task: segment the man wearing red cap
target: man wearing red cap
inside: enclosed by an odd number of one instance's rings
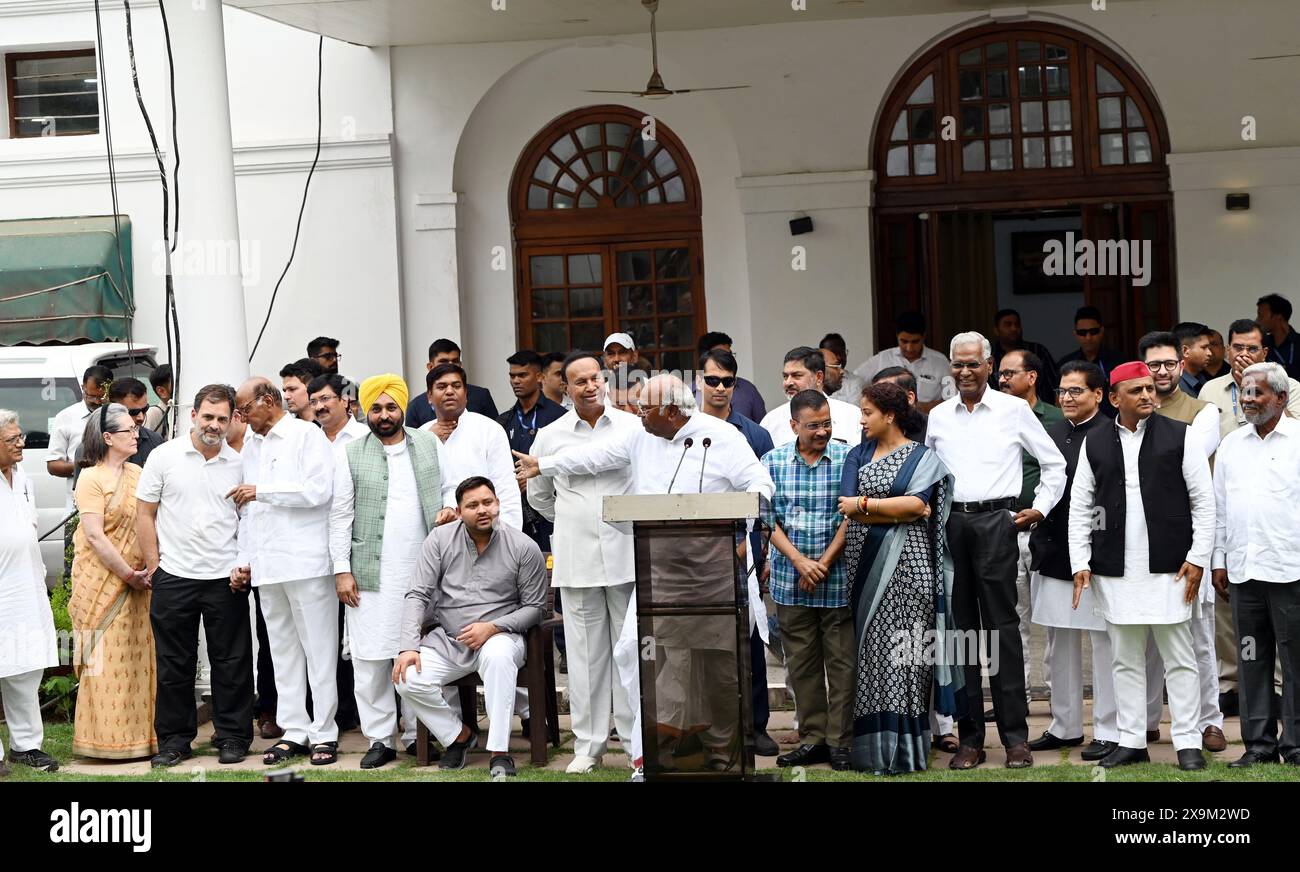
[[[1110,397],[1118,412],[1114,427],[1102,427],[1086,437],[1070,493],[1069,548],[1075,587],[1073,605],[1077,609],[1083,591],[1092,588],[1097,611],[1105,618],[1113,649],[1119,746],[1099,762],[1105,768],[1149,761],[1146,745],[1146,641],[1150,632],[1164,661],[1174,744],[1180,769],[1193,770],[1206,767],[1198,724],[1200,693],[1191,621],[1199,605],[1200,588],[1213,543],[1215,511],[1208,461],[1200,440],[1185,423],[1155,413],[1156,388],[1147,364],[1131,361],[1112,370]]]

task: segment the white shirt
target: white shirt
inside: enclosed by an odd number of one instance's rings
[[[1262,440],[1251,423],[1225,436],[1216,456],[1213,479],[1217,516],[1214,545],[1213,568],[1227,568],[1231,583],[1255,580],[1286,583],[1300,579],[1300,451],[1300,421],[1283,414],[1273,431]]]
[[[832,438],[843,441],[851,447],[860,443],[862,430],[860,407],[831,397],[827,397],[832,421]],[[790,406],[792,401],[788,400],[785,404],[769,411],[759,424],[772,436],[774,447],[779,447],[795,440],[796,435],[791,426]]]
[[[75,462],[77,452],[82,442],[87,420],[92,413],[99,410],[90,410],[82,400],[61,410],[55,417],[52,423],[46,460]],[[75,508],[73,476],[65,478],[65,512],[69,513]]]
[[[167,442],[151,451],[138,482],[136,494],[138,500],[158,505],[156,523],[160,568],[178,578],[203,580],[227,577],[239,563],[238,535],[239,513],[228,493],[244,481],[244,463],[241,455],[223,441],[218,454],[209,461],[195,448],[190,433]]]
[[[0,473],[0,679],[59,665],[57,640],[48,593],[45,584],[45,571],[37,540],[37,510],[34,484],[18,465],[11,467],[12,484]]]
[[[1207,404],[1194,416],[1193,420],[1189,426],[1195,440],[1202,446],[1207,458],[1213,455],[1220,445],[1220,416],[1218,408],[1212,404]]]
[[[891,367],[900,366],[909,370],[917,380],[917,403],[930,403],[942,399],[945,380],[951,378],[949,359],[940,352],[925,346],[920,357],[914,361],[908,360],[897,346],[877,353],[856,369],[854,373],[868,382],[881,370]]]
[[[1016,397],[986,388],[979,402],[969,411],[959,395],[949,398],[933,409],[928,418],[926,445],[936,451],[940,459],[955,476],[953,500],[960,502],[975,502],[1018,497],[1023,484],[1022,449],[1039,461],[1040,477],[1032,507],[1046,516],[1063,495],[1066,482],[1066,462],[1027,402]]]
[[[459,418],[456,428],[445,441],[438,439],[443,502],[443,506],[456,507],[455,492],[460,483],[473,476],[482,476],[492,480],[500,505],[500,520],[517,530],[522,530],[523,522],[522,502],[518,483],[514,473],[513,459],[508,438],[504,429],[494,419],[465,410]],[[422,425],[419,429],[432,432],[437,418]]]
[[[625,437],[566,449],[557,454],[540,458],[539,467],[543,475],[591,475],[630,465],[633,475],[633,492],[638,494],[756,492],[770,500],[774,492],[774,483],[738,429],[723,421],[698,412],[692,415],[671,441],[651,434],[642,427],[628,431]],[[707,437],[712,441],[706,458],[702,440]],[[683,446],[687,437],[694,441],[690,449]]]
[[[363,438],[371,432],[369,426],[360,422],[349,416],[347,422],[342,429],[334,437],[330,442],[336,447],[344,445],[356,439]]]
[[[625,529],[602,521],[603,496],[629,494],[633,487],[633,473],[628,465],[594,474],[539,476],[528,481],[528,500],[531,506],[554,525],[551,541],[553,560],[552,586],[562,588],[584,588],[610,586],[635,581],[633,540]],[[593,428],[572,411],[539,430],[530,452],[535,456],[546,457],[571,447],[627,439],[642,428],[637,416],[607,405]]]
[[[1124,577],[1093,575],[1092,585],[1098,610],[1112,624],[1175,624],[1191,619],[1194,605],[1184,601],[1185,584],[1175,582],[1176,573],[1151,573],[1149,535],[1140,484],[1139,454],[1149,419],[1143,419],[1134,432],[1115,422],[1125,465]],[[1197,436],[1189,426],[1185,434],[1182,469],[1190,502],[1193,538],[1186,562],[1208,569],[1214,534],[1215,508],[1208,461]],[[1091,534],[1095,523],[1104,523],[1104,517],[1094,519],[1095,477],[1087,455],[1087,441],[1085,437],[1072,485],[1068,533],[1072,573],[1089,569],[1092,555]],[[1213,595],[1208,574],[1202,581],[1200,599],[1210,599]],[[1110,438],[1104,426],[1087,438]]]
[[[858,404],[863,390],[866,384],[865,380],[852,372],[845,372],[841,387],[829,396],[833,399],[839,400],[859,408]]]
[[[286,414],[263,438],[246,441],[242,456],[246,483],[257,485],[256,499],[243,507],[239,531],[240,565],[251,565],[253,586],[332,576],[328,532],[328,517],[333,489],[333,460],[331,444],[319,427]]]
[[[359,606],[347,608],[345,614],[350,653],[354,658],[362,660],[385,660],[397,656],[400,651],[400,628],[404,601],[427,531],[408,445],[406,439],[394,445],[384,445],[388,467],[388,485],[385,505],[378,591],[358,591]],[[350,556],[355,514],[355,493],[348,455],[336,438],[334,452],[334,492],[329,517],[329,549],[335,573],[351,572]]]

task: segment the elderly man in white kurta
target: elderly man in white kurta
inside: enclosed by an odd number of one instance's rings
[[[617,682],[613,654],[634,591],[635,573],[632,537],[623,530],[602,520],[602,497],[629,493],[633,475],[627,466],[595,474],[540,477],[528,481],[528,503],[555,526],[551,539],[553,562],[552,587],[563,589],[565,635],[568,654],[568,686],[575,756],[565,771],[584,774],[599,765],[608,742],[611,704],[616,728],[626,747],[630,745],[633,721],[632,704]],[[535,455],[544,457],[571,447],[622,439],[641,429],[637,417],[607,405],[600,358],[592,353],[566,359],[564,371],[567,393],[574,405],[565,415],[540,430],[531,448]]]
[[[44,668],[58,665],[57,641],[49,599],[44,582],[45,572],[37,539],[37,513],[34,484],[21,469],[24,439],[16,412],[0,409],[0,693],[8,729],[11,759],[41,771],[56,771],[58,763],[40,748],[44,737],[38,695]],[[0,775],[8,774],[4,751],[0,745]]]
[[[1145,735],[1147,637],[1152,635],[1164,661],[1174,744],[1181,770],[1196,770],[1206,766],[1198,724],[1200,691],[1191,624],[1214,541],[1215,509],[1209,467],[1201,442],[1186,424],[1155,413],[1155,384],[1145,363],[1133,362],[1116,367],[1111,374],[1111,402],[1119,412],[1114,425],[1097,429],[1085,439],[1072,486],[1069,520],[1069,551],[1074,578],[1076,608],[1083,591],[1091,586],[1098,609],[1106,620],[1115,662],[1114,680],[1120,745],[1098,763],[1105,768],[1149,761]]]
[[[346,624],[354,673],[354,692],[362,730],[371,745],[360,765],[362,769],[379,768],[397,757],[393,736],[397,728],[397,707],[390,679],[394,660],[400,652],[400,627],[404,600],[424,538],[436,526],[441,502],[441,481],[436,440],[431,434],[403,427],[409,392],[398,375],[386,374],[365,379],[358,395],[367,415],[367,436],[335,446],[334,493],[330,514],[330,547],[338,596],[346,608]],[[403,742],[409,746],[417,740],[414,712],[407,710]]]
[[[692,392],[679,378],[662,374],[646,382],[638,401],[643,429],[632,431],[623,439],[571,447],[547,458],[516,454],[518,475],[522,481],[541,475],[592,475],[629,466],[633,477],[633,494],[757,492],[769,500],[775,491],[773,481],[738,430],[723,421],[697,412]],[[630,754],[638,770],[633,780],[640,780],[642,760],[636,608],[629,608],[615,650],[615,660],[635,716]],[[706,438],[710,443],[707,453],[704,445]]]
[[[262,758],[270,766],[310,751],[313,765],[336,763],[338,730],[335,719],[338,700],[336,670],[339,647],[338,602],[329,547],[328,516],[333,490],[333,460],[330,442],[316,425],[297,419],[283,410],[280,392],[266,378],[253,378],[241,385],[236,396],[236,412],[260,438],[246,441],[242,456],[246,482],[229,494],[241,509],[239,532],[239,567],[232,572],[232,585],[239,587],[250,583],[259,590],[277,686],[277,719],[285,734]],[[309,686],[314,710],[309,718],[306,701]]]
[[[419,427],[436,435],[441,445],[439,457],[442,471],[443,521],[454,518],[456,505],[455,492],[459,484],[470,477],[482,476],[491,479],[499,497],[500,521],[522,531],[523,513],[519,487],[515,480],[508,437],[498,421],[466,410],[467,397],[465,372],[458,364],[444,363],[431,369],[426,378],[436,418]]]

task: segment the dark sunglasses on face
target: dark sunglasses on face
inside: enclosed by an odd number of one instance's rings
[[[1101,332],[1102,328],[1098,327],[1094,327],[1090,328],[1081,328],[1075,330],[1076,335],[1081,337],[1088,336],[1098,336]]]
[[[143,407],[135,408],[128,408],[127,410],[129,415],[133,417],[140,417],[145,415],[148,411],[148,405]]]
[[[702,377],[707,386],[715,388],[720,385],[725,388],[732,388],[736,382],[736,376],[725,376],[707,375]]]

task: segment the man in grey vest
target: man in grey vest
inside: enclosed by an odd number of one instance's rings
[[[338,596],[346,608],[346,625],[354,673],[354,693],[363,732],[372,746],[360,763],[362,769],[378,768],[396,758],[397,707],[390,678],[394,659],[398,656],[403,601],[425,537],[434,529],[441,506],[441,477],[436,436],[402,426],[409,397],[407,386],[398,375],[386,374],[365,379],[358,394],[371,432],[336,448],[334,470],[334,498],[329,517],[329,539]],[[416,723],[408,711],[403,739],[408,745],[415,741]]]
[[[1105,618],[1113,652],[1119,747],[1098,762],[1104,768],[1149,761],[1146,745],[1146,647],[1148,634],[1153,635],[1164,664],[1172,724],[1171,734],[1180,769],[1194,770],[1206,767],[1198,725],[1200,690],[1191,623],[1200,606],[1200,588],[1214,542],[1215,506],[1208,463],[1202,443],[1187,424],[1155,413],[1155,383],[1146,363],[1133,362],[1116,367],[1111,374],[1111,400],[1118,412],[1114,425],[1097,428],[1085,438],[1071,488],[1068,527],[1068,549],[1074,581],[1073,607],[1078,609],[1083,592],[1091,587],[1097,610]]]

